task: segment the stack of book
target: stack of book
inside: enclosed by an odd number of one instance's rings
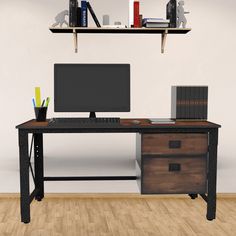
[[[88,27],[88,9],[97,27],[101,27],[101,26],[90,3],[84,0],[81,1],[81,5],[79,8],[78,0],[70,0],[69,3],[69,26],[72,27]]]
[[[172,98],[171,113],[171,117],[177,119],[188,119],[207,120],[208,100],[208,87],[206,86],[172,86],[172,92],[171,96]]]
[[[144,27],[149,28],[168,28],[169,26],[170,20],[161,18],[144,18],[142,23]]]

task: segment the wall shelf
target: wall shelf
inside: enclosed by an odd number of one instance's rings
[[[78,50],[78,41],[77,34],[87,34],[85,33],[94,34],[161,34],[162,36],[161,48],[161,52],[164,53],[164,51],[166,40],[168,34],[185,34],[191,31],[191,28],[97,28],[87,27],[89,28],[83,27],[66,27],[62,28],[56,27],[52,27],[48,29],[53,33],[72,33],[73,35],[74,40],[75,52],[79,51]]]

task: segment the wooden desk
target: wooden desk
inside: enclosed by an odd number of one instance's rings
[[[207,203],[207,219],[211,220],[215,219],[216,207],[216,191],[217,157],[218,133],[219,125],[204,121],[178,121],[174,124],[160,124],[156,125],[150,124],[148,119],[134,119],[140,120],[140,124],[134,124],[132,119],[121,119],[120,124],[100,124],[89,125],[83,124],[51,125],[48,121],[44,122],[38,122],[31,120],[17,126],[19,137],[19,147],[20,167],[21,221],[25,223],[30,223],[30,204],[34,198],[40,202],[44,196],[44,181],[88,180],[137,180],[141,194],[187,194],[193,199],[200,195]],[[137,133],[136,155],[137,161],[137,176],[96,176],[60,177],[44,176],[43,151],[43,133]],[[35,190],[30,194],[29,190],[29,170],[32,173],[35,185]],[[30,161],[32,154],[34,148],[34,172]],[[29,134],[33,134],[30,149],[28,139]]]

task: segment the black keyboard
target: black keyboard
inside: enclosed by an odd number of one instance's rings
[[[120,118],[52,118],[49,123],[54,124],[60,124],[65,125],[70,124],[74,125],[79,124],[77,125],[84,124],[89,124],[87,125],[94,124],[119,124],[120,122]]]

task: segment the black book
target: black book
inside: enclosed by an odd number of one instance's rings
[[[200,94],[201,90],[201,87],[196,87],[196,97],[195,101],[196,99],[195,104],[196,104],[195,115],[194,114],[195,118],[200,119],[201,117],[201,108],[200,110],[201,106],[200,102],[201,98],[201,92]]]
[[[189,96],[188,98],[189,95],[188,90],[189,92],[189,87],[185,86],[182,88],[184,89],[184,93],[185,99],[184,98],[185,103],[184,110],[185,108],[184,114],[184,118],[186,119],[190,118],[188,117],[189,109]]]
[[[197,119],[199,114],[198,113],[197,105],[198,103],[197,104],[198,98],[198,93],[197,95],[198,89],[198,87],[192,87],[191,90],[191,109],[190,114],[191,112],[191,118],[193,119]]]
[[[187,117],[187,95],[186,86],[184,86],[182,87],[183,101],[183,111],[182,118],[186,119]]]
[[[186,111],[185,113],[186,105],[186,99],[185,92],[185,88],[181,86],[179,89],[180,89],[181,102],[180,111],[180,118],[183,119],[187,117],[185,117],[186,115]]]
[[[186,117],[187,119],[191,119],[190,113],[191,105],[190,103],[191,99],[191,87],[185,87],[186,91]]]
[[[177,117],[181,119],[184,118],[183,111],[184,113],[184,100],[183,91],[183,87],[181,86],[182,87],[178,87],[179,95],[179,117]]]
[[[170,0],[167,5],[166,8],[166,18],[170,20],[170,25],[169,23],[170,28],[176,28],[177,26],[177,4],[176,0]]]
[[[92,8],[91,4],[88,2],[87,3],[87,7],[95,23],[97,27],[101,27],[101,26],[97,18],[93,9]]]
[[[203,119],[207,120],[208,112],[208,87],[204,87],[204,114]]]
[[[176,87],[177,93],[177,109],[178,107],[177,117],[176,117],[177,119],[182,118],[182,88],[178,86]]]
[[[200,87],[200,96],[199,100],[200,104],[200,117],[198,118],[203,119],[204,117],[204,105],[205,101],[204,98],[204,94],[205,90],[204,92],[204,87]]]
[[[204,97],[204,87],[200,87],[200,96],[199,100],[200,106],[200,119],[203,119],[204,115],[204,102],[205,104]]]
[[[69,26],[72,27],[76,27],[78,22],[78,16],[77,12],[78,4],[77,0],[70,0],[69,3]]]
[[[186,108],[187,103],[186,100],[186,87],[184,86],[182,87],[181,88],[182,92],[181,90],[182,100],[182,113],[181,111],[182,115],[183,120],[184,119],[188,118],[185,116],[187,115]]]
[[[190,119],[194,119],[195,117],[194,118],[195,103],[194,104],[195,100],[194,98],[195,94],[195,86],[194,88],[193,86],[189,88],[189,92],[190,96],[189,97],[189,117]]]
[[[77,26],[80,27],[81,27],[81,7],[78,7],[77,10]]]
[[[199,87],[195,87],[194,98],[194,110],[193,114],[194,118],[198,119],[199,117],[199,102],[198,104],[199,96]]]

